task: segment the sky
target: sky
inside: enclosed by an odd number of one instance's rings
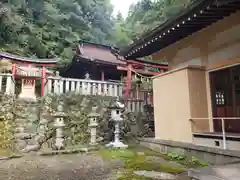
[[[115,15],[120,11],[125,19],[126,16],[127,18],[128,10],[129,8],[132,3],[135,3],[139,0],[111,0],[112,5],[113,3],[114,9],[114,15]]]

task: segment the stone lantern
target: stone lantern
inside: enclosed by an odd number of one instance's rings
[[[96,112],[97,108],[95,105],[93,108],[92,106],[92,110],[88,115],[88,117],[90,121],[89,120],[90,136],[90,145],[93,146],[97,145],[96,139],[97,133],[97,128],[98,124],[97,120],[99,117],[101,115]]]
[[[64,142],[63,128],[66,126],[64,122],[64,117],[65,119],[66,115],[63,111],[63,107],[62,102],[59,102],[57,109],[57,111],[54,115],[55,120],[54,125],[54,126],[56,129],[56,133],[55,148],[56,146],[57,150],[59,150],[65,147],[64,146],[63,140]]]
[[[122,104],[119,100],[118,98],[115,103],[110,107],[111,111],[111,118],[114,123],[115,127],[114,136],[114,141],[109,143],[109,144],[105,145],[108,147],[119,148],[127,148],[128,146],[121,142],[119,137],[120,131],[120,122],[123,121],[122,115],[122,111],[123,111],[125,107],[124,104]]]

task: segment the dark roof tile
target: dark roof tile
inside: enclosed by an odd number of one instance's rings
[[[41,59],[35,58],[23,57],[16,55],[15,55],[8,53],[4,52],[0,52],[0,58],[3,58],[15,61],[29,62],[39,64],[55,64],[57,63],[57,59]]]

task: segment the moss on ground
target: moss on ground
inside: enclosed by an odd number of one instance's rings
[[[149,156],[156,156],[161,157],[169,160],[168,156],[160,153],[155,152],[145,148],[137,146],[132,146],[127,149],[108,149],[102,148],[99,152],[102,157],[107,160],[122,160],[124,163],[124,169],[126,170],[118,180],[135,180],[133,179],[140,180],[149,180],[152,178],[148,178],[136,175],[134,173],[135,170],[143,170],[150,171],[165,172],[174,174],[178,174],[184,171],[184,168],[178,167],[172,167],[167,164],[158,164],[160,163],[146,161],[146,157]],[[138,153],[136,152],[143,152],[143,154]]]
[[[143,176],[140,176],[133,173],[135,172],[131,171],[127,171],[121,174],[123,175],[117,179],[120,180],[152,180],[152,178],[148,178]]]

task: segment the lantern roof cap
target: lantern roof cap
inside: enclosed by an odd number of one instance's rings
[[[118,97],[116,101],[108,108],[113,109],[124,109],[125,107],[125,105],[124,104],[120,102],[119,97]]]
[[[98,117],[101,115],[95,111],[97,111],[97,106],[93,106],[92,109],[92,111],[86,116],[91,117]]]

